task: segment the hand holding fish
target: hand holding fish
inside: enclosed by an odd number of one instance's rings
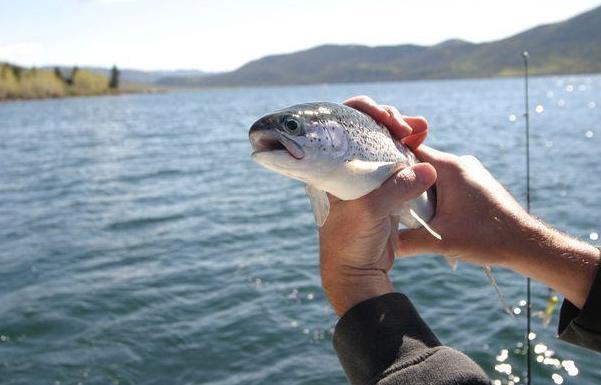
[[[513,197],[486,169],[474,156],[459,156],[435,150],[426,146],[422,146],[414,151],[419,158],[432,164],[439,174],[437,181],[437,209],[434,218],[428,223],[445,237],[441,240],[433,239],[430,234],[422,229],[408,230],[399,232],[399,249],[397,255],[406,256],[428,253],[435,253],[458,258],[464,261],[481,265],[505,265],[515,244],[514,240],[519,238],[526,227],[535,221],[519,204]]]
[[[406,256],[424,253],[436,253],[482,265],[503,302],[503,298],[491,273],[490,265],[499,264],[536,279],[555,289],[579,307],[583,304],[595,274],[599,256],[595,248],[552,230],[527,213],[501,184],[473,157],[460,157],[420,146],[428,132],[427,120],[419,117],[403,117],[394,107],[378,105],[368,97],[354,97],[342,105],[326,102],[314,102],[295,105],[264,116],[253,124],[249,132],[253,160],[266,168],[304,183],[320,230],[322,280],[327,293],[338,314],[342,314],[351,306],[369,298],[390,292],[392,287],[386,273],[392,266],[394,255]],[[396,231],[399,222],[411,230]],[[430,188],[439,174],[435,192]],[[418,163],[418,158],[428,163]]]
[[[409,256],[428,253],[435,253],[481,265],[500,265],[540,281],[560,293],[579,308],[583,306],[591,289],[601,257],[598,249],[588,244],[555,230],[529,214],[474,156],[459,156],[435,150],[425,146],[411,146],[418,158],[432,165],[436,170],[437,205],[434,217],[429,221],[429,225],[445,236],[436,240],[425,227],[399,231],[396,256]],[[400,122],[392,123],[378,120],[397,136]],[[370,106],[365,112],[377,118],[376,108],[390,108],[385,106],[378,107]],[[391,114],[392,118],[400,121],[400,115]],[[422,142],[425,137],[417,141],[417,145]]]
[[[388,179],[380,188],[356,200],[344,201],[329,194],[330,210],[327,222],[320,229],[320,263],[322,282],[326,294],[337,314],[341,315],[354,305],[373,297],[393,292],[393,287],[387,275],[393,264],[398,224],[392,218],[391,214],[400,209],[405,202],[416,198],[425,192],[436,180],[436,171],[425,162],[403,169]],[[360,96],[347,100],[345,104],[369,115],[378,122],[387,126],[394,136],[417,147],[427,136],[427,121],[421,117],[402,117],[395,107],[377,105],[371,98]]]
[[[329,196],[331,207],[327,222],[320,229],[320,263],[322,282],[326,294],[337,314],[341,315],[353,306],[365,300],[394,291],[387,274],[393,265],[395,241],[397,234],[398,223],[394,223],[390,214],[406,202],[419,196],[436,181],[436,172],[428,163],[421,163],[402,170],[394,175],[380,188],[365,196],[355,200],[345,201]]]

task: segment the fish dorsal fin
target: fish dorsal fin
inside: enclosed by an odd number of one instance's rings
[[[322,227],[326,221],[329,213],[330,207],[329,200],[325,191],[318,189],[311,185],[307,184],[305,188],[311,204],[313,211],[316,223],[318,227]]]

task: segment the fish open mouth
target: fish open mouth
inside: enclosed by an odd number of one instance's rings
[[[253,154],[265,152],[285,151],[286,152],[296,159],[302,159],[304,156],[304,152],[300,146],[293,141],[271,130],[260,129],[256,130],[250,129],[249,137],[253,150]]]

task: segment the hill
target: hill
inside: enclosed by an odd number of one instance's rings
[[[405,45],[372,47],[357,45],[325,45],[294,53],[268,56],[248,63],[234,71],[211,76],[197,77],[166,77],[158,80],[157,84],[167,86],[203,87],[272,85],[355,82],[450,78],[509,76],[521,73],[522,67],[521,51],[528,50],[531,54],[531,73],[536,74],[594,73],[601,72],[601,6],[562,22],[539,26],[505,39],[487,43],[476,44],[459,40],[451,40],[432,46]]]

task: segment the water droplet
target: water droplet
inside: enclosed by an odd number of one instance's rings
[[[555,384],[562,384],[564,381],[562,376],[556,373],[553,373],[551,377]]]
[[[510,122],[515,122],[517,120],[517,116],[514,114],[510,114],[508,118]]]
[[[589,130],[585,133],[586,138],[590,138],[589,139],[593,137],[594,135],[593,131]]]
[[[534,340],[536,338],[536,334],[534,332],[530,332],[528,336],[529,341],[530,340]]]
[[[591,232],[589,235],[590,240],[595,241],[597,241],[599,238],[599,234],[596,232]]]
[[[541,113],[544,112],[544,107],[541,105],[537,105],[535,109],[535,110],[537,113]]]

